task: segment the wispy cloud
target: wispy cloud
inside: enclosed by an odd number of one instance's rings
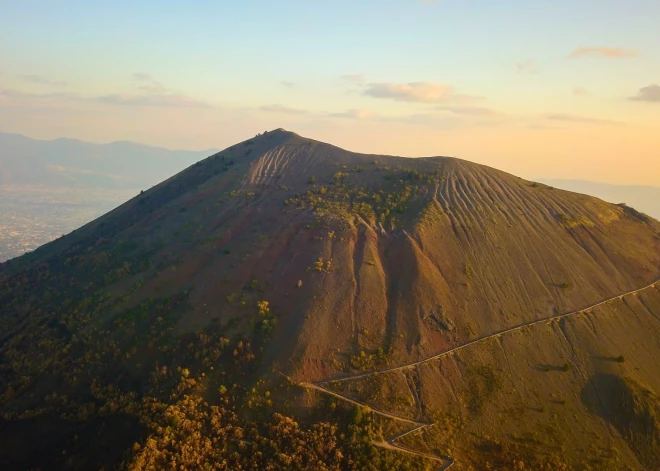
[[[283,86],[288,87],[293,87],[296,85],[292,82],[288,81],[282,81],[279,83]]]
[[[29,75],[22,75],[22,79],[25,81],[39,84],[59,87],[68,86],[67,82],[58,80],[50,79],[50,78],[38,75],[33,75],[27,74]]]
[[[500,117],[505,115],[499,111],[483,107],[473,106],[439,106],[435,108],[440,111],[443,111],[459,115],[477,117]]]
[[[335,118],[346,118],[362,120],[367,119],[373,119],[379,116],[371,110],[363,109],[351,109],[344,112],[334,113],[330,113],[328,116]]]
[[[591,94],[585,88],[581,87],[577,87],[572,90],[572,94],[576,96],[587,96]]]
[[[288,107],[280,104],[274,104],[270,105],[264,105],[260,107],[260,110],[270,112],[274,112],[288,114],[305,114],[309,113],[305,110]]]
[[[95,101],[113,105],[144,107],[172,107],[177,108],[190,107],[194,108],[197,107],[201,108],[208,107],[207,104],[181,94],[171,93],[166,94],[146,94],[142,95],[130,94],[113,94],[91,98]]]
[[[595,124],[618,125],[625,124],[621,122],[604,119],[588,117],[577,115],[558,113],[546,114],[545,117],[546,119],[552,121],[557,121],[579,123]]]
[[[47,110],[62,109],[67,108],[71,103],[81,100],[80,95],[72,92],[54,92],[40,93],[26,92],[14,89],[4,89],[0,88],[0,106],[5,108],[5,106],[19,109],[42,110]]]
[[[130,93],[110,94],[91,98],[92,100],[112,105],[144,107],[165,107],[182,108],[186,107],[197,108],[203,108],[210,105],[194,99],[179,91],[165,87],[164,85],[148,73],[140,72],[135,72],[132,76],[132,80],[139,83],[136,87],[139,93]]]
[[[652,84],[645,87],[640,88],[637,95],[631,97],[628,99],[634,101],[638,101],[653,102],[660,103],[660,85],[656,84]]]
[[[349,74],[341,75],[340,78],[349,82],[357,84],[362,84],[364,81],[364,75],[360,73],[361,74]]]
[[[486,119],[482,116],[464,116],[455,114],[451,115],[444,113],[430,112],[432,113],[417,113],[401,115],[382,115],[367,109],[350,109],[343,112],[329,113],[325,115],[327,117],[380,122],[385,123],[399,123],[417,126],[423,126],[438,129],[452,129],[474,127],[492,126],[501,124],[499,120]]]
[[[527,124],[523,126],[529,129],[540,130],[558,130],[565,129],[564,127],[539,123],[527,123]]]
[[[168,89],[161,84],[157,82],[150,82],[140,86],[136,89],[152,94],[178,94],[172,90]]]
[[[380,117],[379,121],[396,122],[416,126],[423,126],[435,129],[441,129],[446,130],[464,128],[489,127],[501,124],[499,120],[492,120],[476,119],[464,116],[441,114],[443,113],[418,113],[400,116]]]
[[[185,107],[198,108],[210,107],[209,105],[182,94],[164,88],[164,92],[156,93],[151,92],[136,94],[129,93],[117,94],[109,94],[101,96],[83,96],[77,93],[71,92],[49,93],[29,93],[18,90],[8,89],[1,89],[0,96],[8,98],[19,99],[52,100],[57,100],[61,102],[69,101],[88,102],[95,102],[110,105],[114,105],[144,107],[166,107],[181,108]]]
[[[517,63],[516,66],[517,72],[520,74],[539,74],[539,69],[538,65],[535,60],[530,59],[526,59]]]
[[[404,102],[423,103],[439,103],[453,101],[475,99],[476,97],[455,94],[453,87],[445,84],[432,82],[410,82],[408,83],[370,83],[362,93],[363,95],[378,98]]]
[[[149,74],[137,72],[132,75],[133,80],[138,81],[154,81],[154,80],[150,74]]]
[[[154,94],[169,94],[174,92],[168,89],[162,85],[163,84],[156,80],[150,75],[145,73],[134,73],[132,77],[134,81],[143,83],[137,87],[137,89],[143,91]]]
[[[0,92],[0,96],[11,98],[22,98],[45,99],[79,99],[80,95],[76,93],[70,92],[65,92],[43,93],[40,94],[36,93],[29,93],[17,90],[11,89],[2,89]]]
[[[628,58],[632,58],[638,55],[637,51],[618,48],[600,47],[581,47],[572,51],[566,58],[572,59],[586,57],[600,57],[616,59]]]

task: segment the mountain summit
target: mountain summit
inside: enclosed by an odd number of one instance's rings
[[[525,180],[488,167],[449,157],[407,158],[354,153],[278,129],[230,147],[199,162],[72,233],[0,266],[0,348],[1,438],[42,439],[41,462],[21,446],[0,452],[0,461],[13,469],[167,468],[184,462],[186,469],[203,469],[202,462],[229,464],[213,469],[434,469],[456,463],[457,469],[514,469],[522,461],[533,469],[622,469],[657,469],[660,372],[658,365],[660,326],[660,223],[635,210]],[[308,444],[335,441],[332,449],[315,450],[318,462],[305,461],[312,451],[291,446],[289,432]],[[289,464],[273,449],[288,449]],[[208,445],[196,441],[200,434],[216,441]],[[328,420],[344,431],[332,436]],[[406,435],[405,421],[418,428]]]

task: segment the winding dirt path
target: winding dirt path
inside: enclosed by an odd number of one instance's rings
[[[404,365],[379,370],[375,370],[348,376],[333,378],[312,383],[300,383],[302,387],[328,394],[349,403],[362,407],[368,408],[375,414],[397,421],[410,424],[414,427],[381,442],[374,442],[374,446],[401,452],[442,463],[438,471],[444,471],[453,466],[455,462],[452,458],[432,455],[416,451],[396,444],[397,440],[435,424],[420,422],[375,409],[365,403],[353,399],[322,386],[336,382],[346,381],[414,368],[425,363],[435,360],[481,342],[500,337],[506,334],[544,323],[550,322],[588,311],[616,300],[620,300],[627,296],[633,295],[654,287],[660,283],[660,279],[646,286],[617,295],[586,307],[565,313],[529,322],[482,337],[424,359]]]
[[[426,423],[408,419],[375,409],[364,402],[358,401],[342,395],[331,390],[318,386],[322,383],[301,383],[300,385],[308,389],[316,390],[328,394],[355,405],[367,408],[373,413],[391,419],[411,424],[417,428],[433,425],[431,423]]]

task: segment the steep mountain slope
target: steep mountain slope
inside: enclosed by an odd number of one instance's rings
[[[342,435],[382,441],[400,425],[386,418],[326,414],[329,408],[354,407],[342,397],[351,397],[394,415],[419,420],[451,421],[454,435],[448,437],[438,425],[401,438],[429,454],[455,455],[457,468],[506,468],[523,456],[540,456],[547,461],[532,466],[582,466],[598,459],[610,467],[600,447],[613,448],[631,469],[653,469],[646,456],[654,456],[654,441],[637,446],[640,432],[612,432],[604,445],[593,434],[639,421],[639,407],[593,409],[579,391],[598,390],[598,375],[619,374],[622,384],[642,384],[629,395],[657,394],[658,291],[652,287],[643,293],[644,304],[602,305],[603,316],[582,313],[497,336],[409,369],[361,377],[359,372],[386,370],[420,361],[475,340],[583,308],[647,286],[660,278],[660,224],[635,210],[519,179],[506,173],[453,158],[405,158],[356,154],[278,129],[229,148],[198,163],[84,227],[29,254],[0,265],[0,391],[4,391],[5,435],[28,427],[27,420],[59,420],[93,428],[93,420],[126,420],[140,445],[127,455],[127,466],[138,469],[184,453],[158,435],[169,419],[153,415],[158,408],[203,411],[205,404],[190,408],[191,397],[232,408],[238,413],[227,425],[246,431],[245,421],[272,415],[273,410],[313,420],[351,421],[362,432]],[[379,452],[360,441],[361,452],[348,458],[347,438],[336,438],[342,459],[319,453],[329,469],[386,469],[393,460],[403,460],[390,469],[419,466],[437,469],[438,463],[405,457],[394,450]],[[573,426],[580,453],[537,439],[536,434],[572,417],[585,417]],[[226,444],[218,460],[231,457],[235,447],[257,447],[242,456],[270,456],[259,437],[277,435],[281,422],[247,440],[215,439]],[[567,406],[531,419],[527,411],[538,395],[555,389]],[[301,389],[297,384],[346,377],[332,386],[341,396]],[[600,361],[594,356],[617,357],[625,354],[625,363]],[[384,462],[359,461],[362,452]],[[309,462],[294,469],[319,469]],[[161,401],[162,406],[146,408],[148,401]],[[128,447],[117,443],[115,455]],[[2,458],[17,464],[24,458]]]

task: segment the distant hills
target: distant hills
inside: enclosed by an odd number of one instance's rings
[[[213,149],[201,151],[171,150],[124,141],[105,144],[97,144],[71,139],[37,140],[16,134],[0,133],[0,262],[22,254],[65,234],[116,207],[134,195],[175,174],[217,151]]]
[[[123,141],[106,144],[97,144],[71,139],[37,140],[16,134],[0,133],[0,187],[35,185],[53,187],[79,188],[84,187],[112,189],[145,189],[215,152],[215,150],[193,151],[171,150]]]
[[[232,470],[431,471],[479,470],[652,471],[660,462],[660,222],[630,208],[521,178],[489,167],[450,157],[407,158],[355,153],[277,129],[239,143],[194,164],[80,228],[25,255],[0,264],[0,444],[0,469]]]

